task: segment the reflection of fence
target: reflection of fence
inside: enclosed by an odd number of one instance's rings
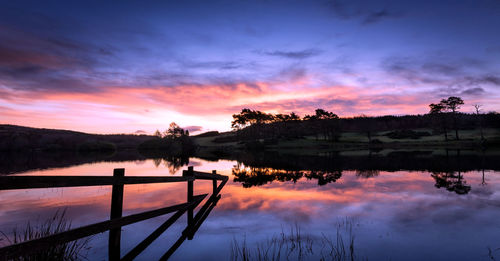
[[[180,237],[174,244],[160,259],[167,260],[186,239],[192,239],[198,229],[220,199],[219,193],[228,180],[227,176],[220,175],[213,171],[209,173],[194,171],[192,166],[188,170],[184,170],[182,176],[142,177],[125,177],[125,169],[114,169],[113,176],[0,176],[0,190],[64,187],[112,185],[111,208],[110,220],[88,225],[45,237],[7,246],[0,249],[0,260],[6,260],[38,252],[56,245],[76,240],[109,230],[109,260],[131,260],[141,253],[146,248],[187,211],[188,224]],[[125,184],[139,184],[181,182],[187,181],[187,202],[123,217],[122,213],[123,203],[123,189]],[[120,248],[121,232],[121,227],[169,213],[175,213],[145,239],[129,252],[121,258]],[[211,196],[194,216],[194,210],[208,194],[194,195],[194,183],[197,179],[213,181],[213,191]],[[217,184],[218,179],[222,182]]]

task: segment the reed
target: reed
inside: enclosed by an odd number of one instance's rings
[[[72,229],[71,228],[71,222],[66,217],[66,209],[62,210],[63,211],[57,210],[54,216],[38,224],[33,224],[28,221],[25,227],[20,230],[17,227],[13,229],[12,236],[8,237],[5,233],[1,232],[5,240],[11,244],[15,244],[44,237]],[[10,260],[19,261],[41,261],[64,260],[69,260],[69,261],[85,259],[88,251],[90,248],[88,244],[91,238],[86,238],[58,245],[55,245],[42,251],[36,253],[17,257]]]
[[[353,222],[347,219],[337,223],[336,230],[333,236],[329,236],[323,233],[319,236],[308,235],[303,233],[301,228],[297,223],[286,231],[282,227],[282,232],[274,235],[270,238],[261,242],[257,242],[254,246],[249,246],[245,235],[241,242],[234,238],[231,244],[231,250],[230,259],[236,261],[249,261],[253,260],[264,261],[295,260],[322,260],[343,261],[366,260],[358,257],[355,253],[355,238],[353,232]]]

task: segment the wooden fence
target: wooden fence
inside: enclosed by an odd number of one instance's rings
[[[40,238],[19,243],[0,248],[0,260],[7,260],[32,254],[54,246],[104,232],[109,230],[109,239],[108,250],[109,260],[132,260],[144,250],[167,229],[179,219],[187,211],[187,226],[180,237],[159,260],[167,260],[186,239],[191,240],[198,229],[220,199],[220,192],[228,180],[227,176],[217,174],[215,170],[210,173],[194,171],[191,166],[184,170],[182,176],[129,176],[125,177],[125,169],[114,169],[113,176],[0,176],[0,190],[26,189],[64,187],[95,186],[112,185],[110,220],[100,222]],[[187,182],[187,202],[127,216],[122,216],[123,202],[123,193],[124,185],[133,184],[164,183],[170,182]],[[138,222],[163,215],[169,213],[175,213],[134,248],[122,257],[120,251],[121,227]],[[194,216],[194,210],[209,194],[194,195],[194,180],[212,180],[213,185],[212,194]]]

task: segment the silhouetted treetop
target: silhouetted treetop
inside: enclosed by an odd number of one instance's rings
[[[456,97],[452,96],[445,100],[444,99],[440,102],[445,105],[447,109],[454,113],[459,109],[460,109],[460,105],[463,105],[464,103],[464,102],[460,97]]]
[[[180,137],[189,135],[189,132],[188,132],[183,129],[178,125],[174,122],[172,122],[169,126],[169,127],[165,132],[164,138],[178,138]]]
[[[445,110],[445,106],[441,103],[435,104],[433,103],[429,105],[430,109],[429,113],[431,114],[435,114],[444,112]]]
[[[260,111],[250,110],[252,109],[245,108],[238,114],[236,114],[232,115],[233,119],[231,123],[231,127],[234,129],[238,129],[243,128],[250,125],[256,124],[260,124],[273,122],[273,121],[275,117],[274,115],[265,113]]]
[[[439,104],[435,104],[433,103],[429,105],[431,114],[446,112],[452,112],[454,113],[460,109],[460,105],[464,105],[464,101],[459,97],[458,97],[451,96],[446,99],[442,99]]]
[[[338,119],[339,117],[335,113],[327,111],[319,108],[315,110],[315,115],[306,115],[304,118],[304,120],[317,120],[334,119]]]

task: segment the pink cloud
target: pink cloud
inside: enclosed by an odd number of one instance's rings
[[[355,86],[322,86],[314,88],[308,88],[308,80],[302,79],[279,84],[262,82],[225,85],[182,85],[170,87],[161,86],[147,87],[134,87],[106,86],[100,87],[98,93],[86,93],[19,91],[6,88],[1,89],[7,96],[0,98],[4,103],[0,108],[2,115],[0,122],[38,127],[61,128],[102,133],[119,132],[132,133],[139,129],[152,133],[157,129],[165,129],[172,120],[183,126],[201,126],[206,130],[226,130],[230,128],[231,115],[238,112],[243,108],[250,108],[275,113],[287,113],[294,112],[300,115],[311,114],[317,108],[323,108],[336,113],[341,116],[403,114],[427,113],[428,105],[432,100],[431,94],[415,93],[408,95],[403,87],[396,93],[384,88],[372,89]]]

